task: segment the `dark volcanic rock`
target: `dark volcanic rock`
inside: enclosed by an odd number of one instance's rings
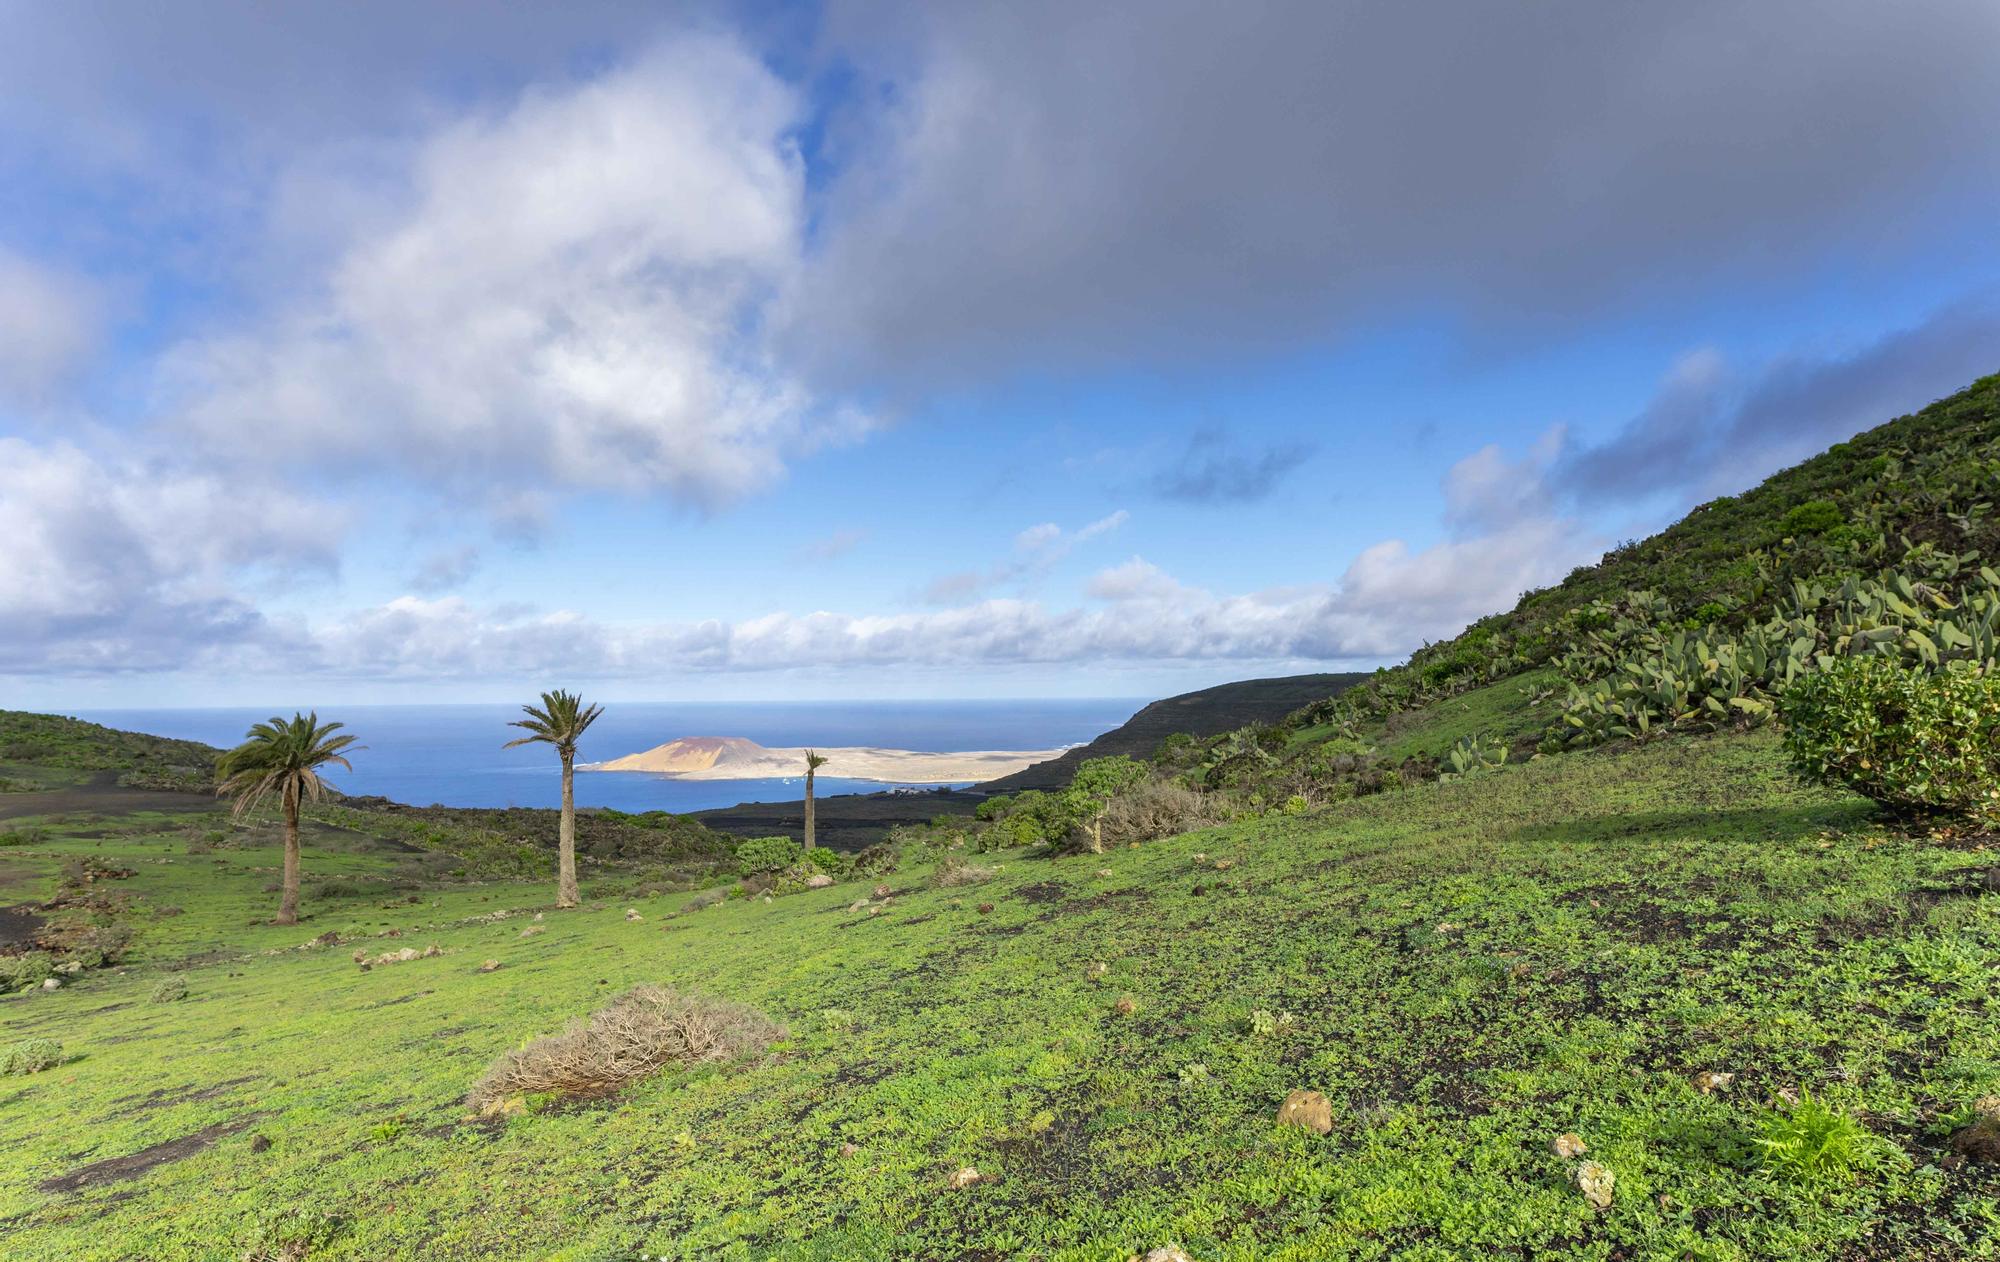
[[[1058,757],[976,787],[982,793],[1014,793],[1030,789],[1059,789],[1068,786],[1078,764],[1087,759],[1119,755],[1148,759],[1168,736],[1183,732],[1199,737],[1213,736],[1252,724],[1273,722],[1313,702],[1334,696],[1369,677],[1364,674],[1318,674],[1239,681],[1151,702],[1120,727]]]

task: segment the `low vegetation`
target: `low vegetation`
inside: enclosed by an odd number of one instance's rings
[[[638,986],[560,1034],[539,1038],[505,1056],[471,1089],[466,1102],[475,1109],[504,1108],[509,1102],[539,1095],[582,1100],[612,1093],[670,1066],[685,1067],[738,1059],[764,1049],[785,1036],[784,1029],[753,1008],[656,985]]]

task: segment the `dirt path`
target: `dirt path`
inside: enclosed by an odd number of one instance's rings
[[[87,784],[58,789],[0,795],[0,821],[58,813],[89,812],[120,814],[142,811],[194,812],[217,809],[217,799],[205,794],[119,787],[115,771],[96,774]]]

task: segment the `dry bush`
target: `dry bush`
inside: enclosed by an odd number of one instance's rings
[[[470,1092],[467,1103],[477,1110],[518,1095],[548,1093],[580,1099],[607,1094],[665,1067],[729,1061],[757,1051],[788,1035],[784,1028],[753,1007],[650,985],[635,988],[560,1034],[540,1038],[497,1062]]]
[[[1170,781],[1153,779],[1111,799],[1102,824],[1103,841],[1108,845],[1162,838],[1225,822],[1226,814],[1211,797]]]
[[[996,873],[996,869],[972,863],[959,854],[947,854],[934,871],[933,882],[938,887],[952,887],[982,882],[992,878]]]

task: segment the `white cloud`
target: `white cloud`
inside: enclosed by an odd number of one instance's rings
[[[0,395],[37,397],[76,370],[97,344],[102,316],[102,298],[95,284],[0,247]]]
[[[636,63],[569,90],[532,90],[504,113],[476,116],[436,131],[412,152],[400,187],[381,194],[398,209],[365,220],[311,299],[263,328],[180,346],[166,372],[189,425],[220,458],[233,456],[254,436],[258,460],[403,474],[487,501],[518,490],[663,490],[698,508],[718,507],[772,482],[796,455],[866,430],[860,414],[814,399],[776,363],[763,342],[764,314],[797,270],[803,230],[803,167],[788,134],[800,118],[797,94],[731,39],[690,36],[668,44]]]
[[[965,601],[992,589],[1013,585],[1025,587],[1044,576],[1082,544],[1115,531],[1130,521],[1129,512],[1121,509],[1068,533],[1058,523],[1046,522],[1022,530],[1015,536],[1013,556],[984,569],[955,572],[932,580],[923,590],[924,601],[938,605]]]
[[[174,670],[248,649],[260,655],[272,644],[264,616],[236,590],[235,580],[245,569],[330,569],[343,517],[298,495],[226,480],[154,460],[99,458],[69,443],[40,447],[18,438],[0,441],[0,617],[0,672]]]
[[[1523,460],[1509,461],[1497,444],[1489,444],[1454,464],[1445,476],[1446,522],[1460,536],[1474,536],[1506,529],[1521,522],[1547,518],[1554,513],[1554,498],[1547,483],[1547,474],[1561,453],[1567,432],[1559,425],[1546,431]]]

